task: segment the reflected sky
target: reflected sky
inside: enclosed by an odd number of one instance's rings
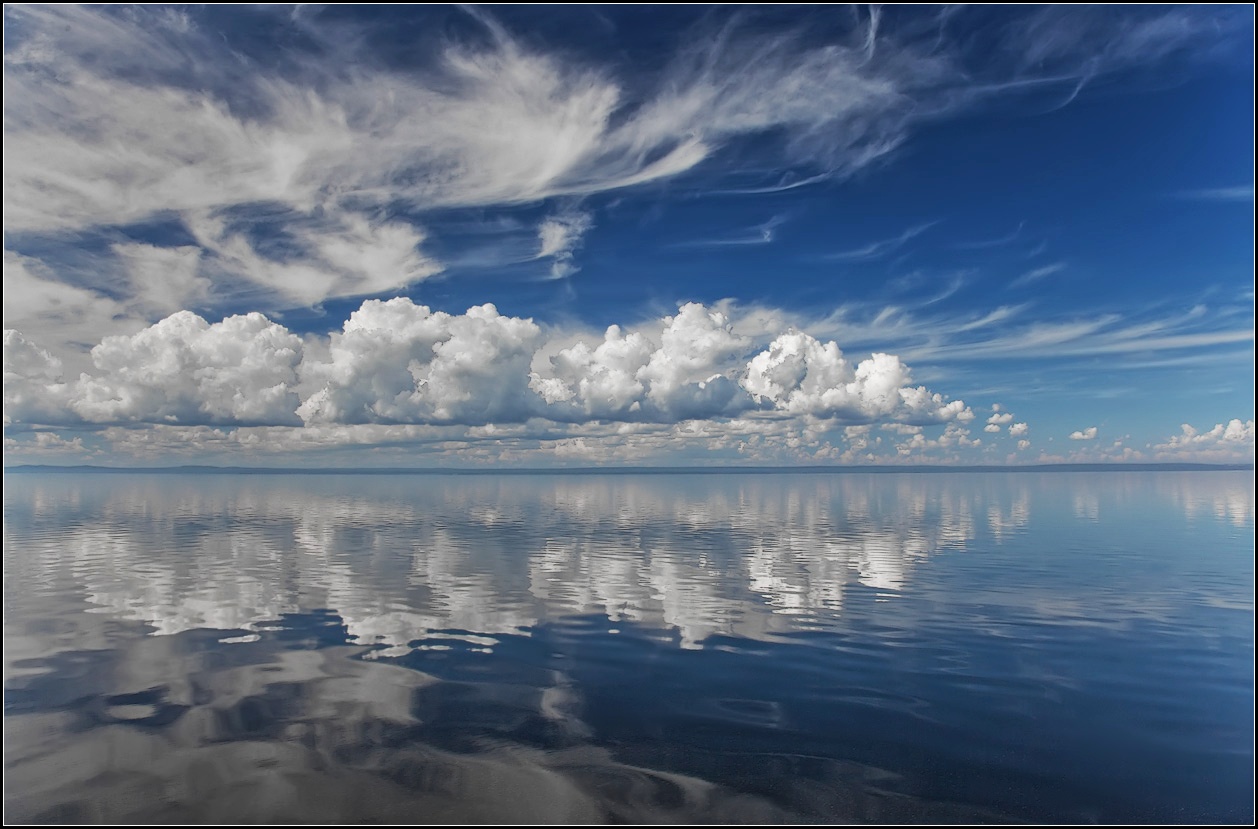
[[[906,588],[918,563],[942,550],[963,551],[975,540],[1000,546],[1028,528],[1035,493],[1041,524],[1100,520],[1102,512],[1128,517],[1142,509],[1176,509],[1192,522],[1213,516],[1241,530],[1253,524],[1253,491],[1243,474],[1088,475],[1082,474],[669,476],[351,477],[11,476],[6,499],[5,547],[8,578],[19,604],[32,586],[55,580],[59,597],[78,592],[87,610],[150,624],[156,636],[200,628],[247,631],[280,615],[313,608],[335,609],[357,641],[399,647],[449,628],[484,634],[526,632],[544,619],[591,613],[677,630],[683,647],[699,647],[715,633],[753,638],[830,623],[841,615],[845,588],[856,583],[893,596]]]
[[[174,820],[401,819],[421,796],[428,812],[455,820],[857,820],[1160,819],[1185,802],[1202,818],[1250,814],[1252,757],[1253,481],[1248,473],[952,473],[927,474],[375,476],[7,475],[5,485],[4,549],[7,812],[40,820]],[[1111,758],[1161,745],[1140,772],[1092,790],[1082,781]],[[945,762],[973,773],[965,784],[939,777]],[[1100,727],[1109,711],[1142,711]],[[1182,765],[1217,769],[1209,783]],[[755,779],[766,762],[781,779]],[[216,801],[234,791],[236,808]]]
[[[157,636],[199,628],[251,630],[260,622],[309,608],[335,608],[359,642],[403,646],[449,628],[484,634],[524,632],[545,619],[590,613],[678,630],[682,647],[698,647],[716,632],[752,637],[819,624],[840,615],[845,587],[852,582],[892,594],[903,589],[917,562],[942,549],[961,549],[984,528],[998,542],[1028,521],[1028,482],[959,494],[926,477],[903,476],[565,477],[234,478],[54,477],[13,479],[5,548],[24,548],[12,577],[75,579],[87,609],[149,624]]]

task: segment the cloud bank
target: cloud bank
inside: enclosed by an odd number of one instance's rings
[[[306,425],[396,424],[477,426],[525,423],[534,418],[572,424],[598,422],[670,424],[744,416],[815,419],[845,423],[965,423],[975,416],[964,403],[912,384],[910,369],[896,356],[879,352],[857,362],[849,361],[836,345],[795,330],[765,341],[738,333],[728,313],[696,303],[683,304],[676,313],[629,330],[613,325],[601,337],[541,327],[530,319],[505,316],[487,304],[454,316],[402,299],[367,301],[329,338],[301,338],[256,312],[211,323],[188,311],[179,312],[135,334],[108,336],[90,351],[94,370],[70,382],[61,376],[61,362],[18,331],[6,331],[4,354],[6,422],[31,424]]]

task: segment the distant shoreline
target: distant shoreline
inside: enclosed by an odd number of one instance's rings
[[[337,468],[226,467],[190,465],[167,467],[134,467],[27,465],[5,466],[2,471],[7,474],[46,473],[128,474],[227,474],[250,475],[612,475],[759,474],[930,473],[1089,472],[1254,471],[1254,464],[1134,463],[1130,464],[1058,464],[999,466],[957,466],[935,465],[909,466],[850,466],[754,467],[748,466],[666,467],[482,468]]]

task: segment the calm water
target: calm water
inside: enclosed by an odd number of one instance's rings
[[[7,821],[694,822],[1252,822],[1254,790],[1254,490],[1250,473],[785,474],[781,475],[387,476],[6,475],[4,499],[4,812]]]

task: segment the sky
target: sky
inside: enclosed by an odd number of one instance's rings
[[[4,463],[301,467],[515,467],[1252,462],[1254,458],[1254,13],[1251,6],[870,7],[432,6],[6,6],[4,12]]]

